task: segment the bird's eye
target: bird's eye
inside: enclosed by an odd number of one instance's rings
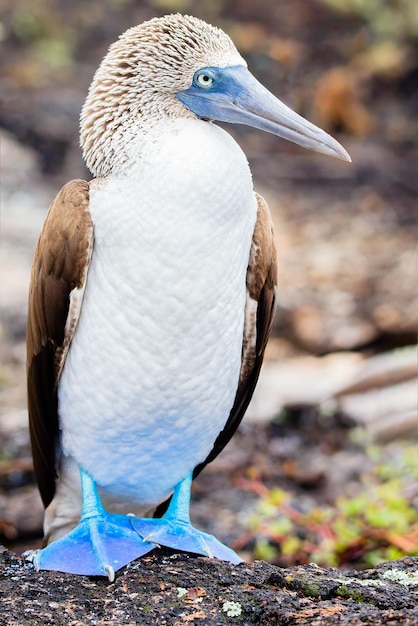
[[[214,82],[214,80],[209,74],[201,73],[196,76],[196,81],[199,86],[204,88],[208,88],[212,86]]]

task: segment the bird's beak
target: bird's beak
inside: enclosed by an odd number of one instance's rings
[[[199,117],[204,119],[243,124],[269,132],[306,148],[351,162],[349,154],[334,138],[296,113],[277,98],[260,83],[243,65],[221,68],[216,67],[204,68],[196,72],[192,85],[187,89],[179,92],[175,95],[185,106]],[[202,86],[197,79],[202,73],[210,78],[206,80],[211,86]]]

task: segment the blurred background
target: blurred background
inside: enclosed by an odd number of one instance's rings
[[[37,0],[0,0],[0,137],[1,163],[0,312],[0,541],[17,551],[40,546],[43,511],[33,477],[27,429],[24,351],[27,291],[32,253],[48,206],[61,186],[71,178],[87,177],[78,146],[78,116],[92,76],[108,47],[124,30],[154,16],[172,12],[191,13],[228,31],[258,79],[294,109],[338,138],[352,155],[352,165],[305,151],[275,137],[243,127],[228,127],[249,158],[256,189],[266,197],[274,217],[279,254],[279,307],[258,389],[240,430],[226,450],[196,481],[192,513],[195,523],[238,549],[245,559],[263,558],[282,565],[312,561],[325,565],[361,567],[406,554],[418,554],[418,485],[416,376],[418,160],[418,2],[412,0],[140,0]]]

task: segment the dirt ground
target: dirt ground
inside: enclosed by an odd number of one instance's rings
[[[248,519],[259,497],[248,485],[255,477],[268,488],[278,485],[292,492],[303,510],[330,503],[341,493],[355,493],[370,462],[365,441],[380,445],[389,462],[416,434],[415,348],[418,302],[416,274],[418,125],[418,32],[402,22],[396,29],[380,26],[379,18],[391,3],[380,1],[381,14],[370,16],[331,9],[329,3],[311,0],[188,2],[148,1],[37,2],[4,1],[0,10],[0,35],[2,39],[0,86],[1,208],[0,291],[0,533],[4,543],[19,551],[40,544],[42,509],[32,473],[27,428],[24,363],[27,286],[34,245],[49,203],[62,184],[71,178],[87,176],[78,147],[78,117],[91,77],[108,45],[126,28],[156,15],[175,10],[185,11],[221,26],[230,33],[254,73],[267,87],[305,116],[337,136],[352,156],[352,165],[310,153],[268,135],[248,129],[228,127],[249,158],[256,189],[265,196],[273,213],[279,253],[279,308],[260,383],[247,417],[228,449],[202,474],[195,485],[192,515],[196,523],[229,543],[239,545],[244,556],[252,558],[252,542],[242,540],[248,529]],[[417,503],[417,490],[409,497]]]

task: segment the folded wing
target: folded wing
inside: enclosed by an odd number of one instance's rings
[[[51,205],[38,241],[33,263],[29,293],[27,340],[27,374],[29,425],[35,472],[44,506],[48,506],[55,494],[56,462],[59,429],[58,416],[57,385],[78,320],[93,246],[93,228],[89,211],[89,184],[82,180],[74,180],[64,186]]]

